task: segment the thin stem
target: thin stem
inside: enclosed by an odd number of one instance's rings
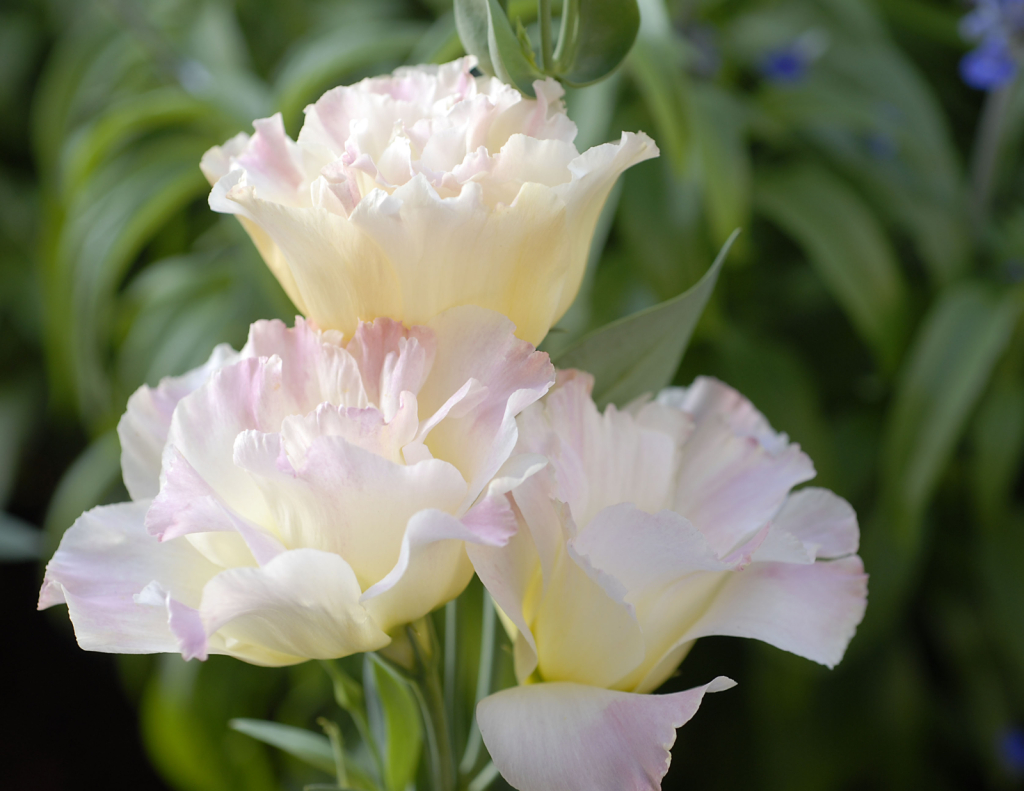
[[[456,791],[456,773],[449,726],[445,711],[444,694],[438,669],[438,647],[436,634],[429,616],[420,623],[426,628],[416,629],[410,626],[407,630],[416,659],[416,668],[413,687],[422,711],[428,744],[430,748],[434,791]],[[429,644],[423,645],[421,634],[425,636]]]
[[[552,73],[554,60],[553,56],[554,48],[552,36],[552,21],[551,0],[538,0],[538,10],[541,38],[541,45],[543,69],[548,74]]]
[[[1009,83],[989,93],[986,98],[972,156],[971,175],[972,186],[970,214],[976,235],[980,236],[984,234],[987,223],[995,172],[1004,124],[1012,95],[1017,81],[1012,79]]]
[[[338,788],[344,789],[348,787],[348,781],[344,755],[341,731],[337,724],[321,716],[317,721],[329,739],[331,746],[336,769],[336,780]]]
[[[476,694],[476,704],[490,694],[492,680],[496,614],[490,595],[484,590],[482,606],[481,642]],[[473,771],[477,764],[482,744],[482,739],[473,709],[474,713],[471,730],[459,769],[461,774],[468,775]]]
[[[452,600],[445,605],[444,669],[444,676],[443,681],[445,712],[449,723],[454,727],[455,717],[456,682],[457,662],[457,600]]]

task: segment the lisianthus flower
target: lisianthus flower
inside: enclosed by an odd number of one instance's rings
[[[515,671],[520,684],[482,700],[476,713],[484,741],[500,773],[520,791],[657,789],[668,767],[675,729],[694,715],[704,693],[732,686],[724,677],[685,693],[650,695],[671,675],[697,638],[716,634],[755,638],[831,667],[840,660],[865,610],[866,578],[857,550],[859,535],[855,513],[843,499],[824,489],[790,490],[815,474],[810,459],[736,391],[713,379],[700,378],[688,389],[666,389],[655,400],[599,413],[590,396],[592,378],[577,372],[561,372],[557,387],[519,417],[519,451],[544,453],[550,466],[509,493],[521,528],[504,547],[470,546],[469,554],[514,640]]]
[[[296,143],[286,135],[280,114],[254,122],[255,135],[241,134],[206,153],[201,167],[213,186],[209,203],[214,210],[238,215],[266,262],[300,311],[323,327],[351,333],[358,322],[384,316],[419,325],[452,306],[473,304],[504,313],[516,324],[518,336],[536,345],[570,306],[580,286],[596,221],[615,179],[631,165],[657,155],[657,147],[647,135],[625,133],[619,142],[597,146],[582,154],[572,145],[577,130],[564,111],[561,86],[553,80],[537,81],[535,100],[492,77],[473,77],[473,57],[442,65],[401,68],[392,74],[333,89],[308,108]]]
[[[132,397],[119,425],[124,479],[133,501],[91,509],[68,530],[46,571],[38,607],[66,602],[79,644],[85,649],[124,653],[179,652],[186,658],[222,653],[262,665],[282,665],[379,649],[390,642],[389,633],[460,594],[474,573],[464,550],[466,541],[501,546],[516,526],[503,492],[544,464],[538,457],[511,455],[517,440],[516,414],[545,393],[555,376],[547,356],[513,335],[512,322],[496,312],[461,306],[412,329],[387,318],[360,324],[351,340],[299,318],[291,330],[279,321],[256,322],[241,353],[219,346],[206,366],[154,388],[142,387]]]

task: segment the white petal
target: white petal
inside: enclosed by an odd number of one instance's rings
[[[567,207],[567,232],[571,235],[569,246],[572,257],[562,295],[555,313],[554,322],[561,318],[574,300],[582,281],[596,224],[609,193],[620,174],[635,164],[659,155],[659,151],[653,140],[644,133],[623,132],[619,143],[607,143],[590,149],[568,164],[573,180],[554,188]]]
[[[442,460],[430,459],[411,466],[399,465],[336,436],[318,436],[294,468],[284,453],[279,435],[245,432],[238,438],[235,459],[240,468],[251,475],[288,547],[311,547],[335,553],[348,560],[363,588],[380,581],[397,562],[409,519],[427,507],[453,512],[465,497],[466,485],[456,469]]]
[[[204,589],[200,611],[208,634],[221,633],[232,652],[266,649],[270,664],[295,663],[309,658],[329,659],[382,648],[390,639],[380,630],[359,603],[360,588],[350,567],[336,554],[305,548],[283,553],[261,568],[241,568],[224,571],[209,582]]]
[[[413,621],[460,594],[472,578],[473,570],[469,562],[463,542],[493,547],[504,545],[515,531],[514,518],[503,496],[486,499],[461,520],[438,510],[422,510],[410,519],[404,536],[398,561],[388,575],[364,594],[362,600],[367,610],[386,631]]]
[[[477,720],[486,746],[502,776],[520,791],[660,791],[662,779],[668,769],[677,729],[693,718],[705,694],[730,688],[735,683],[721,676],[705,686],[669,695],[639,695],[565,683],[544,683],[510,688],[482,700],[477,708]]]

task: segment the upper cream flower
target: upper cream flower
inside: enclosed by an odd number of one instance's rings
[[[280,114],[254,122],[255,135],[240,134],[205,154],[201,167],[213,186],[209,203],[214,210],[237,215],[297,308],[324,328],[353,332],[358,321],[388,316],[409,325],[422,324],[450,307],[471,304],[501,312],[515,322],[518,336],[536,345],[569,307],[579,289],[597,217],[618,175],[633,164],[657,155],[658,149],[646,134],[624,133],[620,142],[601,145],[580,154],[572,143],[577,129],[564,112],[561,87],[553,80],[535,83],[537,99],[530,99],[494,78],[472,76],[473,58],[466,58],[440,66],[420,66],[333,89],[308,108],[297,143],[286,135]]]
[[[412,329],[385,318],[361,324],[350,340],[299,319],[292,330],[277,322],[256,322],[241,353],[220,346],[204,367],[133,394],[119,428],[125,484],[134,500],[87,511],[66,533],[46,572],[38,606],[66,603],[82,648],[123,653],[179,651],[187,658],[222,652],[257,664],[280,665],[379,649],[390,642],[389,633],[460,594],[473,576],[464,543],[504,544],[516,525],[502,492],[544,464],[537,456],[509,458],[517,439],[515,415],[546,392],[554,375],[546,355],[513,336],[512,323],[498,313],[460,306]]]

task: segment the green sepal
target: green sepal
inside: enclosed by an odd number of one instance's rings
[[[612,73],[625,59],[633,45],[640,27],[640,10],[635,0],[565,0],[558,46],[555,53],[555,76],[567,85],[580,87],[600,81]]]

